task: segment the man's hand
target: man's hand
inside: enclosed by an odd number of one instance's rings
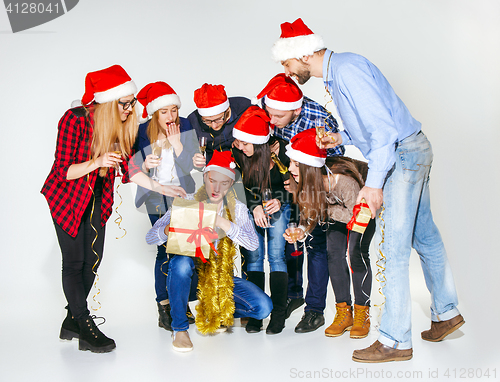
[[[161,187],[159,191],[160,193],[166,196],[175,197],[183,197],[183,199],[186,195],[186,192],[182,187],[173,185],[169,186],[165,185],[161,185]]]
[[[195,153],[193,157],[193,163],[194,167],[201,168],[205,167],[206,165],[206,158],[200,153]]]
[[[277,141],[272,145],[270,147],[271,152],[275,154],[276,155],[280,154],[279,153],[280,148],[280,144],[279,141]]]
[[[373,188],[364,186],[360,191],[355,204],[359,204],[363,198],[364,198],[369,207],[371,211],[372,219],[376,217],[376,213],[381,206],[383,202],[383,190],[378,188]]]
[[[342,142],[342,138],[340,134],[341,133],[336,133],[328,132],[320,139],[317,135],[316,138],[316,142],[317,146],[321,149],[326,149],[333,148],[341,144]]]

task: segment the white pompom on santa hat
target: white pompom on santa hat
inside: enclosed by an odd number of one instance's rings
[[[197,107],[198,112],[200,116],[207,117],[214,116],[221,113],[226,111],[229,108],[230,104],[223,85],[213,85],[205,83],[200,89],[195,90],[194,95],[194,101]]]
[[[167,106],[175,105],[179,108],[181,107],[181,103],[180,99],[171,86],[164,82],[160,81],[148,84],[140,90],[137,96],[138,101],[144,106],[142,117],[145,118],[154,114],[158,110]]]
[[[255,98],[260,99],[264,97],[264,103],[271,108],[284,111],[296,110],[296,109],[301,108],[303,101],[303,93],[294,81],[283,73],[280,73],[273,77],[262,91]]]
[[[255,144],[263,144],[267,143],[270,137],[270,120],[265,111],[261,108],[255,105],[252,105],[243,113],[233,128],[233,137],[244,142]]]
[[[313,128],[302,131],[294,136],[286,147],[286,155],[292,160],[314,167],[321,167],[325,165],[327,154],[326,149],[320,149],[316,144],[316,130]]]
[[[272,57],[277,62],[281,62],[291,58],[301,59],[304,56],[311,55],[315,52],[325,48],[325,45],[321,36],[313,33],[304,23],[300,17],[292,23],[286,22],[281,25],[281,30],[282,32],[279,40],[275,42],[272,48]]]
[[[229,151],[214,151],[211,160],[205,168],[204,173],[211,171],[216,171],[231,178],[233,180],[235,180],[235,172],[236,164],[231,152]]]
[[[87,106],[94,101],[100,104],[113,101],[130,95],[134,95],[137,91],[137,87],[123,68],[119,65],[113,65],[111,67],[97,71],[88,73],[85,80],[85,93],[82,98],[82,105]]]

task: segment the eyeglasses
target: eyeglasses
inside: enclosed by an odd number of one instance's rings
[[[221,117],[211,120],[210,120],[203,118],[201,119],[203,123],[207,125],[218,124],[223,123],[226,118],[227,114],[227,110],[226,110]]]
[[[135,98],[131,101],[123,102],[118,100],[118,102],[121,106],[122,105],[123,110],[127,110],[128,109],[131,107],[133,108],[135,105],[137,101],[137,98],[133,97]]]

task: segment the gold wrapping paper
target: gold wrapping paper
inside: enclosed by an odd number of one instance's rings
[[[366,203],[365,199],[362,199],[360,204],[356,205],[354,209],[354,215],[348,225],[348,229],[360,233],[364,233],[367,225],[371,219],[371,211]]]
[[[217,205],[179,198],[175,198],[172,205],[170,225],[166,250],[167,253],[193,257],[196,257],[197,240],[199,240],[201,250],[205,259],[208,259],[210,254],[210,244],[203,232],[215,231],[215,222],[217,214]],[[201,222],[200,221],[200,202],[203,206],[203,212]],[[193,238],[194,234],[198,239]],[[187,240],[191,238],[191,243]]]

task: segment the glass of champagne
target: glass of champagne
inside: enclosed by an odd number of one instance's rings
[[[272,193],[271,189],[267,188],[263,190],[262,194],[263,204],[263,208],[265,213],[267,217],[268,223],[268,227],[274,227],[270,225],[270,216],[266,211],[266,205],[272,198]]]
[[[112,152],[121,156],[122,152],[121,153],[121,148],[120,143],[117,142],[112,144]],[[115,168],[115,173],[117,176],[121,175],[121,172],[119,164],[117,164],[113,167]]]
[[[202,135],[199,139],[199,143],[200,149],[201,154],[205,157],[206,148],[207,144],[207,137],[203,136]]]
[[[161,159],[162,151],[161,143],[160,145],[157,141],[155,144],[154,142],[152,149],[152,153],[158,160]],[[159,181],[159,176],[158,178],[157,172],[158,166],[153,168],[152,180],[157,181]]]
[[[325,122],[324,121],[322,118],[318,118],[315,120],[315,124],[316,134],[320,141],[322,140],[322,139],[326,134]]]
[[[289,234],[290,238],[293,240],[293,244],[295,251],[290,254],[293,256],[298,256],[302,254],[302,252],[298,250],[297,240],[298,240],[297,224],[295,222],[291,222],[288,224]]]

